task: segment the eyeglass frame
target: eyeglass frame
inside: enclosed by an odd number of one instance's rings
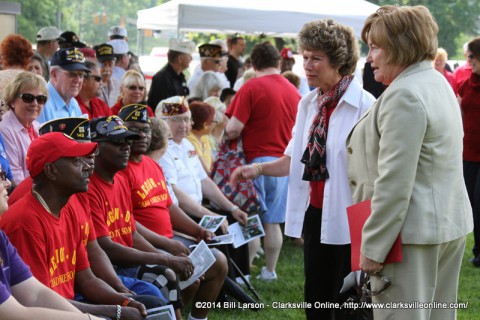
[[[22,93],[18,95],[19,99],[20,97],[24,103],[32,103],[36,100],[39,105],[43,105],[47,103],[48,97],[45,95],[38,95],[36,96],[32,94],[28,93]],[[39,100],[44,100],[43,102]],[[32,101],[27,101],[30,100]]]
[[[96,82],[100,83],[102,81],[102,77],[100,76],[95,75],[91,74],[88,74],[84,76],[84,79],[91,79],[93,78]]]
[[[134,126],[128,126],[128,130],[137,134],[139,134],[141,132],[145,134],[145,135],[149,135],[153,132],[152,131],[150,127],[141,128]]]
[[[79,77],[77,78],[83,79],[88,75],[86,72],[82,71],[72,71],[61,69],[57,69],[60,71],[64,73],[69,77],[67,78],[73,79]]]

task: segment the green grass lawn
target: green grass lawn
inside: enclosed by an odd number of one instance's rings
[[[273,308],[274,302],[292,302],[301,303],[303,300],[303,249],[296,247],[287,239],[284,244],[277,268],[278,280],[274,282],[266,283],[255,278],[264,264],[263,258],[255,260],[253,269],[251,282],[254,287],[262,299],[262,303],[264,303],[264,308],[256,312],[246,309],[246,310],[238,308],[226,309],[218,308],[209,313],[209,319],[217,320],[218,319],[243,319],[247,320],[251,319],[294,320],[305,318],[303,309],[278,309]],[[458,310],[458,320],[476,320],[480,318],[480,268],[476,268],[467,260],[471,258],[471,251],[473,244],[473,235],[469,234],[467,241],[467,247],[465,253],[460,277],[459,292],[459,302],[468,302],[468,308]],[[187,318],[188,312],[183,317]]]

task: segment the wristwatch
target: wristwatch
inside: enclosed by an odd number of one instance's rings
[[[231,214],[232,213],[240,208],[236,205],[233,205],[230,210]]]

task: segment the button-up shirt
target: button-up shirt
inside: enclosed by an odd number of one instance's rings
[[[4,114],[0,123],[0,133],[2,134],[5,146],[7,156],[13,175],[13,179],[18,184],[30,175],[26,167],[26,156],[28,148],[32,140],[29,135],[28,130],[20,122],[14,112],[11,109]],[[32,125],[37,135],[38,135],[38,131],[39,123],[35,120]]]
[[[72,117],[81,117],[82,113],[78,104],[75,98],[71,98],[67,104],[49,81],[47,85],[48,95],[48,99],[38,119],[37,119],[39,123],[43,123],[54,119]]]
[[[172,140],[170,140],[166,152],[160,160],[160,164],[164,172],[167,182],[172,185],[175,185],[188,195],[198,203],[201,204],[203,196],[202,195],[201,181],[208,177],[204,170],[193,146],[185,137],[179,145]]]

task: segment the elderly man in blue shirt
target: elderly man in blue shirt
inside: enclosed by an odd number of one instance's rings
[[[50,80],[47,85],[48,93],[48,99],[41,114],[37,120],[42,123],[58,118],[75,117],[80,117],[82,113],[78,104],[74,98],[79,92],[82,86],[84,77],[91,71],[84,64],[85,60],[83,54],[76,48],[69,48],[57,51],[52,58],[50,65]]]

